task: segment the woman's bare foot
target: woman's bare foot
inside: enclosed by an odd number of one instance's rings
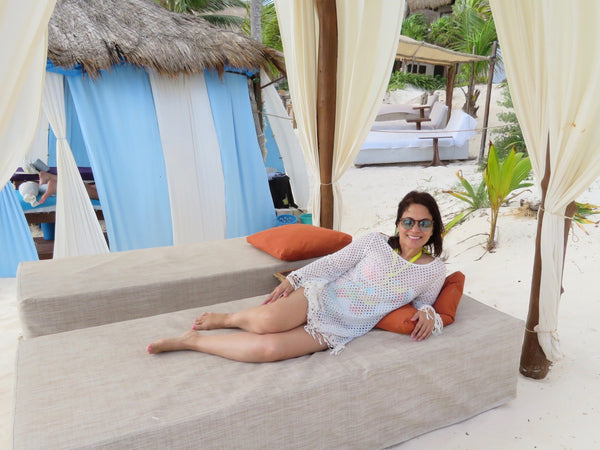
[[[194,324],[192,328],[195,330],[208,330],[224,328],[232,328],[228,321],[230,314],[224,313],[217,313],[207,312],[202,314],[197,318],[195,319]]]
[[[194,350],[193,344],[199,337],[197,333],[193,330],[191,330],[179,337],[160,339],[147,347],[148,354],[154,354],[171,351],[190,350]]]

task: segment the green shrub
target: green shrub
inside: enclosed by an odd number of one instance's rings
[[[432,91],[445,88],[446,84],[446,79],[439,76],[434,77],[426,75],[407,73],[400,71],[395,71],[391,75],[387,90],[389,91],[406,89],[406,85],[411,85],[428,91]]]
[[[499,113],[497,116],[501,122],[506,124],[500,128],[493,130],[491,134],[494,136],[494,144],[497,150],[499,158],[502,160],[506,158],[510,150],[514,148],[516,152],[527,152],[521,128],[519,124],[515,113],[513,109],[513,103],[507,83],[504,84],[505,89],[502,93],[503,99],[496,104],[510,109],[510,111]]]

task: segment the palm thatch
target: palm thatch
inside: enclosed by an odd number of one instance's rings
[[[448,5],[453,3],[453,0],[406,0],[406,4],[411,12],[413,11],[427,9],[434,9],[443,6]]]
[[[157,5],[151,0],[58,0],[48,26],[48,57],[55,66],[69,68],[79,65],[90,75],[95,76],[102,70],[109,70],[113,65],[125,62],[138,66],[153,69],[162,74],[170,75],[199,73],[205,69],[213,69],[222,74],[226,67],[241,69],[265,68],[270,73],[273,66],[284,73],[285,69],[280,53],[263,45],[240,33],[215,27],[199,17],[187,14],[173,13]]]

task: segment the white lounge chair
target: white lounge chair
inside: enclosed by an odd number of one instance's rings
[[[431,108],[431,112],[427,118],[422,118],[402,119],[390,121],[375,121],[370,131],[374,131],[419,130],[431,130],[443,128],[446,124],[447,118],[448,107],[441,102],[435,102]]]
[[[422,105],[412,104],[382,104],[375,119],[377,121],[388,121],[401,119],[405,119],[409,117],[428,117],[431,111],[432,106],[438,101],[439,95],[436,93],[429,96],[426,103]]]

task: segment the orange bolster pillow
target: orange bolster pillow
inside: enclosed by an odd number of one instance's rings
[[[444,326],[446,326],[454,322],[457,308],[463,292],[465,277],[462,272],[457,271],[447,277],[435,303],[432,305],[436,312],[441,316]],[[410,321],[418,310],[411,304],[406,305],[390,312],[377,323],[376,328],[403,334],[411,334],[417,322]]]

